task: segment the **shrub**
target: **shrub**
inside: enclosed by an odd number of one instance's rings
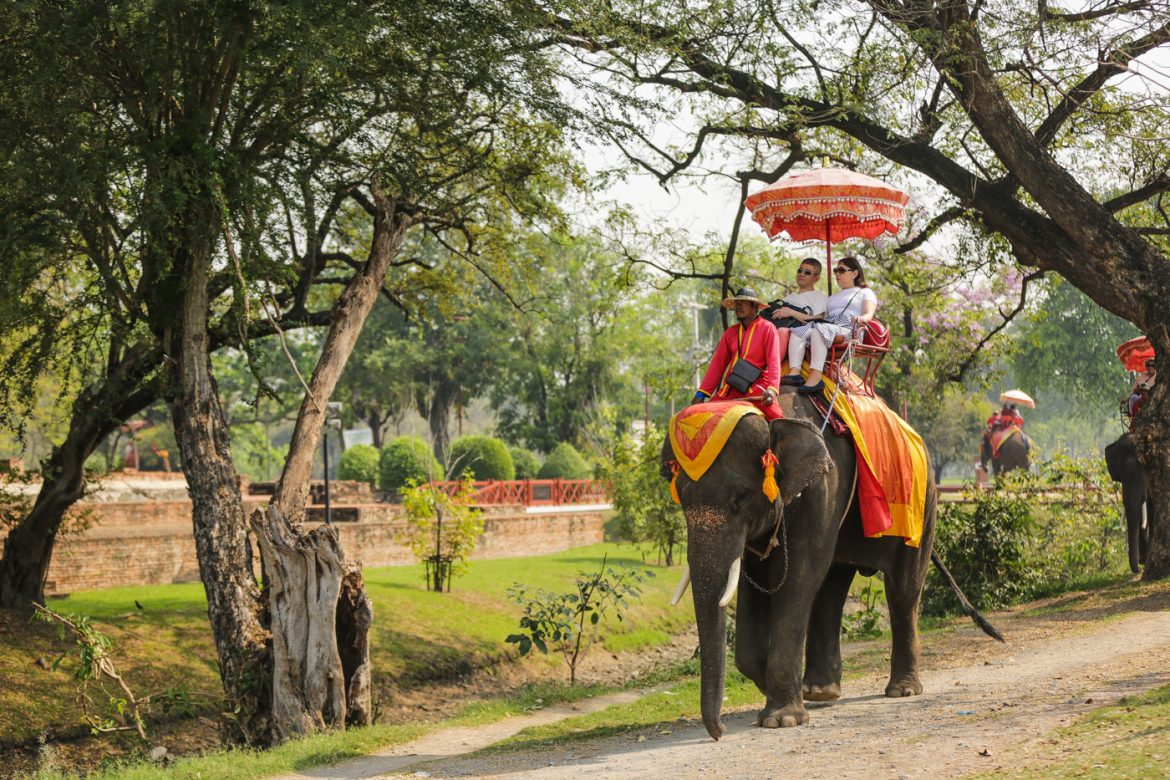
[[[506,641],[517,645],[521,656],[527,655],[534,647],[546,655],[550,646],[562,656],[570,670],[570,685],[575,685],[577,667],[597,638],[603,620],[609,612],[620,621],[630,600],[641,595],[639,586],[645,578],[654,576],[653,572],[629,568],[618,570],[607,566],[604,557],[600,570],[592,573],[580,572],[575,582],[575,592],[555,593],[539,589],[531,589],[521,583],[514,583],[508,590],[509,599],[523,607],[519,633],[508,635]]]
[[[514,463],[506,445],[498,439],[481,435],[472,435],[458,438],[452,443],[450,451],[450,464],[460,473],[470,471],[475,480],[513,480],[516,476]]]
[[[591,469],[577,450],[570,443],[562,443],[557,445],[541,467],[537,476],[542,479],[588,479],[592,477]]]
[[[428,445],[422,438],[415,436],[400,436],[391,441],[382,450],[379,463],[380,489],[390,494],[399,494],[413,478],[417,483],[444,479],[444,472]]]
[[[1031,595],[1040,575],[1028,556],[1030,537],[1035,525],[1031,512],[1034,497],[1029,490],[1014,489],[1001,480],[997,489],[988,491],[975,489],[967,494],[969,504],[940,504],[934,546],[973,605],[980,610],[1000,608],[1025,600]],[[955,595],[932,568],[923,595],[922,612],[938,615],[959,612],[960,606]],[[1021,477],[1014,480],[1018,485],[1027,477]]]
[[[411,479],[403,492],[403,503],[408,525],[407,536],[416,559],[425,564],[425,578],[429,589],[438,592],[450,591],[450,584],[453,577],[466,571],[467,563],[483,530],[481,511],[474,507],[475,491],[471,479],[463,479],[454,495]]]
[[[379,471],[380,454],[377,448],[371,445],[357,444],[346,449],[341,455],[338,467],[338,478],[342,480],[354,480],[368,483],[372,486],[377,486]]]
[[[515,479],[533,479],[537,478],[541,467],[541,463],[538,457],[531,451],[523,448],[515,447],[510,447],[509,450],[514,465],[515,473]]]
[[[659,472],[661,438],[652,428],[647,430],[642,445],[638,445],[627,435],[615,442],[612,458],[602,464],[601,478],[608,483],[607,491],[616,511],[616,535],[619,540],[652,545],[665,560],[668,566],[673,565],[675,548],[684,545],[686,538],[686,523],[681,507],[672,499],[669,480],[663,479]]]

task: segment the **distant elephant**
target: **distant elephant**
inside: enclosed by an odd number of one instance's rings
[[[690,577],[701,651],[701,716],[708,733],[717,740],[723,733],[720,714],[725,682],[726,608],[743,578],[747,582],[738,591],[735,649],[735,666],[766,695],[766,706],[758,713],[757,724],[768,728],[796,726],[809,722],[803,700],[830,701],[840,697],[842,669],[840,638],[843,607],[856,572],[883,571],[892,632],[891,674],[884,693],[891,697],[913,696],[923,691],[919,675],[918,608],[934,537],[936,490],[929,466],[923,534],[919,548],[907,546],[900,537],[864,538],[858,509],[855,451],[850,437],[820,433],[821,417],[809,399],[783,388],[779,401],[784,417],[769,424],[758,415],[741,418],[719,456],[697,482],[678,472],[676,487],[687,522],[689,564],[674,598],[679,600]],[[777,456],[779,495],[774,503],[761,491],[765,474],[762,458],[770,448]],[[668,437],[662,449],[662,476],[670,478],[673,453]]]
[[[990,463],[992,475],[996,476],[1017,469],[1029,470],[1030,466],[1029,458],[1031,447],[1031,440],[1022,430],[1017,429],[1016,433],[1005,440],[1000,446],[994,458],[990,441],[985,435],[981,448],[981,464],[985,466]]]
[[[1144,468],[1138,459],[1131,434],[1127,432],[1116,441],[1105,448],[1105,457],[1109,473],[1113,480],[1121,483],[1126,520],[1130,571],[1137,573],[1145,563],[1149,546],[1150,520],[1147,516],[1146,489],[1146,478]]]

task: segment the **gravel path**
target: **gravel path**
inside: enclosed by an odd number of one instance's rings
[[[424,740],[354,762],[304,772],[296,778],[357,778],[410,775],[426,777],[570,777],[631,778],[748,777],[796,775],[806,778],[925,778],[952,777],[1027,763],[1030,750],[1050,740],[1049,731],[1098,706],[1170,682],[1170,591],[1132,595],[1119,602],[1080,606],[1074,611],[1052,611],[1042,615],[1000,615],[994,620],[1009,639],[1004,646],[966,628],[931,640],[924,652],[924,696],[898,700],[884,698],[885,675],[845,680],[843,700],[830,704],[809,704],[812,724],[794,729],[766,730],[755,727],[755,708],[723,713],[727,732],[718,743],[709,738],[697,718],[671,725],[669,730],[650,729],[556,749],[483,756],[469,754],[531,725],[548,722],[617,702],[598,700],[573,708],[552,709],[482,728],[436,732]]]

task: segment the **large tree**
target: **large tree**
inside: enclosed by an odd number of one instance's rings
[[[253,573],[242,502],[210,359],[212,349],[229,342],[245,349],[256,333],[274,333],[314,318],[332,324],[306,392],[275,507],[294,522],[303,512],[308,470],[327,402],[366,314],[391,267],[412,262],[397,252],[410,226],[449,234],[448,242],[470,253],[475,223],[544,209],[541,181],[564,121],[545,65],[515,9],[488,4],[399,2],[294,4],[259,2],[195,4],[149,0],[55,5],[27,2],[5,5],[5,107],[6,150],[5,225],[21,243],[16,281],[5,289],[29,308],[70,310],[70,297],[36,296],[38,287],[80,258],[103,286],[96,304],[117,347],[103,353],[97,398],[82,394],[73,407],[96,419],[70,430],[68,482],[47,467],[45,487],[80,484],[80,463],[106,430],[157,394],[168,400],[192,500],[196,543],[224,685],[237,734],[255,744],[346,718],[334,699],[303,690],[298,712],[274,712],[266,609]],[[2,594],[18,605],[40,595],[41,580],[21,567],[14,553],[32,549],[43,570],[56,528],[25,522],[8,537],[0,582],[16,584]],[[15,322],[52,349],[54,317],[48,312]]]
[[[702,126],[687,149],[663,149],[633,123],[626,123],[626,149],[644,140],[643,155],[665,170],[702,158],[703,145],[727,138],[737,138],[746,167],[765,180],[815,150],[844,164],[901,173],[935,216],[928,226],[991,231],[1011,257],[1027,268],[1058,273],[1104,308],[1137,325],[1155,344],[1161,371],[1170,352],[1170,274],[1165,243],[1170,221],[1160,202],[1170,187],[1170,151],[1163,141],[1170,94],[1143,81],[1141,60],[1170,44],[1170,15],[1165,1],[1105,2],[1074,9],[1051,3],[1036,4],[898,0],[778,3],[759,1],[696,7],[685,3],[609,4],[603,10],[567,2],[549,8],[550,24],[586,60],[638,87],[652,87],[673,116],[690,110]],[[1146,577],[1170,577],[1170,389],[1159,383],[1135,428],[1135,441],[1149,473],[1153,530]]]

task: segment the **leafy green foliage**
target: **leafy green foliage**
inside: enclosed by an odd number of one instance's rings
[[[1047,593],[1058,593],[1087,582],[1122,575],[1127,569],[1125,526],[1119,486],[1109,479],[1103,459],[1097,454],[1078,459],[1059,453],[1041,466],[1039,475],[1018,471],[999,477],[994,490],[971,490],[965,496],[968,503],[941,504],[935,546],[972,603],[980,608],[999,608]],[[924,614],[940,614],[957,611],[959,605],[948,588],[932,569],[923,600]]]
[[[466,571],[467,563],[483,530],[481,511],[474,507],[475,489],[471,479],[463,479],[454,494],[410,478],[402,500],[408,527],[407,538],[416,560],[426,564],[425,575],[429,587],[436,592],[449,591],[452,578]]]
[[[451,466],[461,472],[470,471],[475,480],[511,480],[516,478],[516,471],[511,454],[506,444],[500,440],[493,437],[482,435],[472,435],[458,438],[451,444],[450,460]]]
[[[571,685],[576,685],[576,668],[596,641],[603,620],[610,614],[620,622],[630,599],[641,595],[639,585],[645,578],[653,576],[653,572],[635,568],[615,569],[606,565],[607,558],[603,558],[600,569],[594,573],[579,572],[573,592],[555,593],[515,583],[509,590],[509,599],[523,608],[519,632],[507,636],[506,641],[517,646],[522,657],[534,648],[547,655],[550,646],[561,655],[569,668]]]
[[[610,497],[617,514],[617,535],[620,539],[650,545],[665,559],[666,565],[673,565],[675,548],[684,545],[686,538],[685,516],[671,494],[669,481],[663,479],[658,471],[662,437],[653,427],[645,431],[643,444],[638,445],[628,436],[619,439],[610,458],[601,464],[601,478],[607,482]]]
[[[589,479],[592,475],[591,470],[585,460],[573,445],[563,442],[556,446],[543,463],[538,472],[538,479]]]
[[[1032,513],[1031,497],[1024,492],[1006,487],[1008,481],[1028,479],[1010,476],[1001,482],[1001,489],[989,490],[971,489],[965,496],[971,504],[950,503],[941,505],[936,530],[935,547],[972,604],[981,609],[993,609],[1016,603],[1030,595],[1040,575],[1027,557],[1029,542],[1036,525]],[[942,614],[959,611],[959,604],[954,594],[932,568],[930,584],[923,593],[923,613]]]
[[[542,463],[536,454],[529,450],[521,447],[512,446],[508,449],[515,467],[515,479],[536,479]]]
[[[416,484],[433,480],[441,480],[445,478],[444,471],[425,440],[416,436],[400,436],[388,443],[381,451],[379,465],[379,487],[388,494],[398,493],[412,481]]]
[[[1127,374],[1114,352],[1117,345],[1139,334],[1133,325],[1099,306],[1073,285],[1058,278],[1047,284],[1044,304],[1036,309],[1019,334],[1018,349],[1013,361],[1014,373],[1022,385],[1036,387],[1055,387],[1075,401],[1079,409],[1094,412],[1116,401],[1128,387]]]
[[[357,444],[346,449],[341,455],[338,467],[338,478],[344,480],[352,480],[365,482],[373,486],[378,485],[380,460],[381,456],[379,450],[371,445]]]
[[[881,623],[883,615],[878,603],[882,596],[882,588],[878,586],[874,577],[866,578],[865,584],[859,594],[861,608],[855,612],[843,615],[842,622],[842,630],[844,638],[849,641],[855,641],[875,638],[882,634]]]

